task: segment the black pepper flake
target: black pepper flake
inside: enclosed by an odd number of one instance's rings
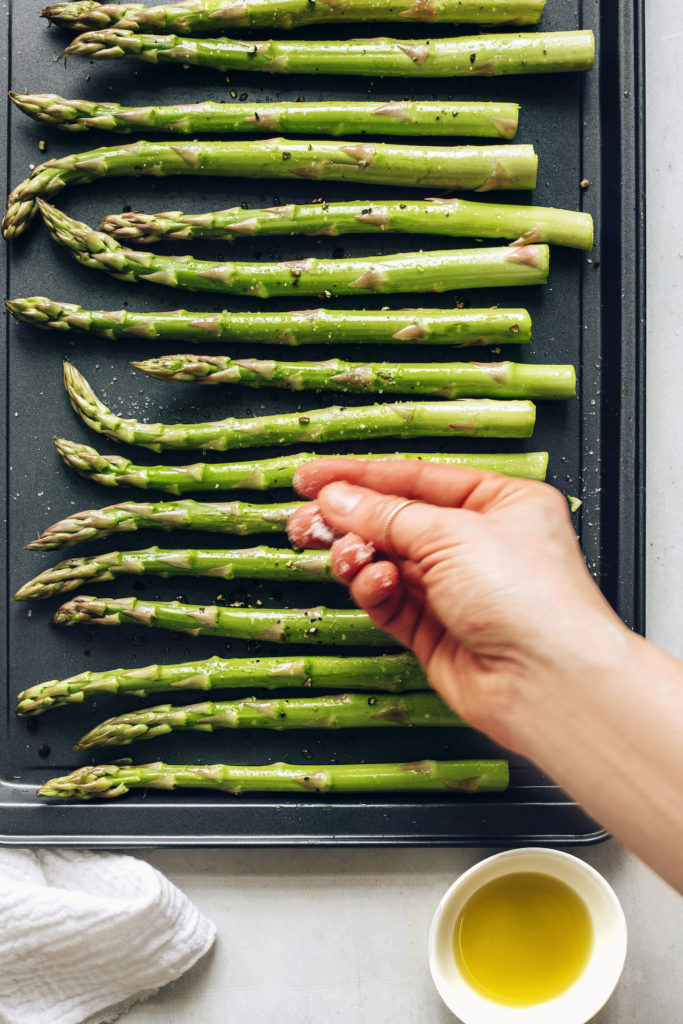
[[[47,757],[51,752],[49,744],[42,744],[39,748],[38,752],[41,757]]]
[[[299,423],[304,424],[308,424],[310,421],[310,417],[303,415],[299,417]]]
[[[377,703],[377,697],[373,696],[372,696],[368,698],[368,704],[372,706],[373,705]]]
[[[283,151],[282,155],[282,159],[285,161],[290,159],[291,157],[291,152],[287,151]]]
[[[471,53],[469,59],[471,64],[474,64],[476,60],[476,53]]]

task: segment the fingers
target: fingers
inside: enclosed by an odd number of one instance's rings
[[[313,501],[296,510],[289,519],[287,525],[287,532],[291,543],[296,547],[304,549],[323,549],[330,548],[333,543],[343,535],[335,531],[325,522],[318,504]]]
[[[451,542],[457,541],[457,517],[466,516],[470,513],[448,511],[422,502],[405,505],[405,500],[393,495],[387,495],[340,481],[324,487],[320,492],[317,501],[325,521],[338,533],[353,533],[359,535],[377,549],[405,559],[419,560],[425,548],[425,541],[432,542],[447,533]],[[405,507],[396,510],[403,503]]]
[[[362,608],[385,622],[393,612],[395,601],[389,609],[388,602],[400,587],[400,577],[398,568],[394,563],[382,561],[372,563],[361,569],[351,584],[351,594],[355,602]]]
[[[342,480],[386,494],[391,494],[452,508],[464,507],[479,511],[485,511],[498,501],[513,495],[526,496],[530,490],[540,488],[536,482],[510,478],[497,473],[457,466],[446,466],[419,460],[392,459],[389,455],[386,460],[368,460],[339,457],[313,460],[300,468],[295,475],[294,485],[303,496],[314,497],[328,484]]]
[[[375,553],[375,549],[373,545],[364,541],[362,537],[354,534],[348,534],[332,544],[331,553],[331,567],[333,576],[339,581],[347,584],[351,582],[358,572],[373,561]]]

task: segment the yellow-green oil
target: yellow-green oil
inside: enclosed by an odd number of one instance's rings
[[[484,885],[473,894],[462,909],[454,928],[454,950],[456,961],[464,978],[476,992],[494,1002],[510,1006],[531,1006],[558,997],[579,978],[588,963],[593,943],[593,931],[589,911],[580,896],[567,884],[549,875],[533,872],[518,872],[505,875]]]

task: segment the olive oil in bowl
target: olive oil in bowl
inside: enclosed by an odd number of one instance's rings
[[[511,1007],[530,1007],[558,997],[573,985],[583,973],[589,961],[593,946],[593,927],[587,906],[573,888],[554,876],[540,872],[517,871],[502,875],[478,888],[466,902],[456,921],[453,938],[454,955],[462,976],[473,989],[486,999]]]

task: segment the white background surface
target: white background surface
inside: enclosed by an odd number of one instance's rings
[[[165,851],[144,856],[177,883],[218,926],[219,938],[214,951],[181,980],[126,1016],[126,1024],[331,1024],[449,1024],[453,1019],[433,989],[426,962],[426,941],[432,910],[454,877],[488,852],[481,850],[303,850]],[[647,576],[648,636],[682,658],[681,591],[683,572],[683,378],[679,371],[683,339],[683,148],[679,123],[683,100],[683,6],[680,0],[648,0],[647,126],[648,130],[648,571]],[[683,1019],[683,901],[614,841],[580,854],[611,881],[624,906],[631,936],[624,977],[610,1003],[595,1020],[600,1024],[672,1024]]]

